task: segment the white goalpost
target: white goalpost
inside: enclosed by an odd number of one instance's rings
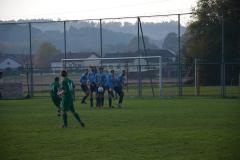
[[[90,66],[102,67],[107,68],[116,68],[121,69],[125,67],[126,69],[126,66],[128,70],[131,70],[137,74],[140,75],[145,71],[157,70],[158,72],[158,76],[159,96],[162,97],[163,95],[163,84],[162,67],[163,69],[162,62],[162,57],[160,56],[140,56],[136,57],[124,57],[104,58],[81,58],[65,59],[61,59],[63,69],[76,68],[87,68]],[[138,75],[138,84],[142,86],[142,77]],[[139,96],[141,96],[141,86],[138,87],[140,87],[138,93],[139,91]],[[155,69],[151,69],[151,67],[153,68]],[[151,82],[152,84],[152,80],[151,78]]]

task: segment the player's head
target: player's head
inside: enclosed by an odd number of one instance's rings
[[[114,70],[109,71],[113,74],[114,74]]]
[[[59,82],[59,77],[55,77],[55,82]]]
[[[62,70],[61,73],[62,78],[63,77],[67,77],[67,71],[66,70]]]

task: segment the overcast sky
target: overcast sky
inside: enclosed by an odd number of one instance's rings
[[[46,18],[55,20],[60,19],[64,20],[69,19],[94,19],[112,17],[139,16],[144,15],[164,14],[177,13],[181,13],[190,12],[192,7],[196,6],[197,0],[0,0],[0,20],[6,20],[31,19]]]

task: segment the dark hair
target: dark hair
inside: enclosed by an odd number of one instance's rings
[[[63,70],[61,72],[61,76],[63,77],[67,77],[67,71]]]
[[[59,77],[55,77],[55,81],[59,81]]]
[[[114,73],[114,70],[109,71],[112,73]]]

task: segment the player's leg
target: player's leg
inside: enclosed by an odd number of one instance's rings
[[[57,106],[57,116],[61,116],[60,101],[60,99],[57,103],[56,108]]]
[[[82,99],[81,103],[84,104],[86,104],[86,101],[85,101],[89,95],[89,90],[87,86],[88,85],[81,85],[81,87],[83,91],[85,94],[85,95]]]
[[[123,88],[119,88],[119,99],[118,106],[121,107],[122,107],[123,97],[124,97],[124,93],[122,89]]]
[[[82,127],[85,127],[85,125],[81,119],[78,113],[76,112],[75,111],[73,106],[69,108],[71,109],[70,110],[75,118],[80,124]]]
[[[100,96],[98,92],[96,94],[96,107],[100,108],[98,107],[100,107],[100,101],[99,100]]]
[[[99,92],[101,93],[98,93],[98,102],[99,106],[97,107],[102,108],[102,96],[103,92]]]
[[[55,106],[56,106],[57,110],[57,116],[61,116],[60,104],[61,100],[60,98],[56,98],[52,99]]]
[[[68,126],[67,117],[67,112],[66,111],[62,111],[63,125],[62,127],[65,128]]]
[[[104,90],[103,91],[101,99],[101,105],[103,108],[104,104],[104,96],[106,88],[107,87],[103,87]]]
[[[93,103],[93,94],[95,91],[95,87],[94,83],[91,83],[90,86],[90,105],[92,108],[94,104]]]
[[[117,87],[114,87],[114,99],[117,100],[118,98],[118,96]]]
[[[110,88],[108,89],[108,93],[109,107],[112,108],[113,107],[112,104],[112,99],[114,96],[112,88]]]

